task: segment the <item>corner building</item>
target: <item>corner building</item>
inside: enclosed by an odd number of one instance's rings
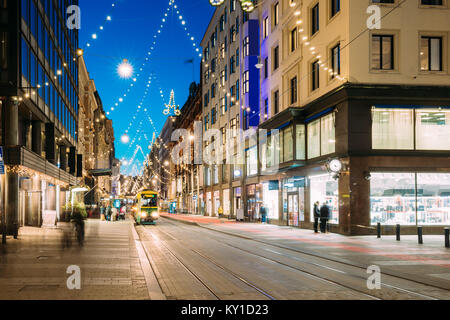
[[[0,90],[1,102],[1,144],[4,149],[7,172],[2,182],[2,190],[6,213],[6,222],[9,234],[17,233],[18,227],[25,225],[34,226],[53,225],[69,197],[69,187],[77,184],[77,174],[76,162],[77,156],[78,72],[77,56],[78,40],[78,30],[69,30],[66,26],[66,6],[77,5],[79,1],[47,1],[24,0],[16,1],[8,0],[3,2],[0,8],[1,62]]]
[[[326,0],[302,1],[288,0],[270,1],[258,1],[258,8],[250,15],[259,21],[259,77],[247,79],[259,82],[259,102],[256,107],[244,100],[240,110],[258,108],[258,127],[269,130],[266,151],[258,155],[259,164],[271,164],[274,160],[270,130],[280,129],[280,138],[276,148],[280,161],[280,168],[274,175],[263,175],[259,165],[255,176],[255,169],[247,163],[242,184],[246,212],[253,203],[258,207],[263,204],[268,208],[270,223],[312,229],[312,208],[315,201],[326,202],[332,209],[331,230],[344,234],[374,234],[376,223],[381,222],[386,232],[390,232],[395,224],[401,224],[405,232],[414,232],[417,225],[424,225],[427,233],[442,233],[442,227],[450,223],[450,139],[450,40],[450,3],[446,1],[405,1],[370,1]],[[378,5],[382,17],[380,29],[368,29],[366,24],[371,14],[366,13],[369,5]],[[339,176],[330,173],[329,162],[335,159],[344,164]],[[246,146],[247,153],[252,149]],[[257,148],[250,156],[258,152]]]

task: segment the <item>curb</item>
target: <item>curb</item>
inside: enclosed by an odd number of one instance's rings
[[[162,290],[156,276],[155,271],[154,262],[147,250],[143,244],[136,230],[136,222],[130,223],[137,251],[138,251],[140,263],[144,276],[150,300],[165,300],[167,299]]]

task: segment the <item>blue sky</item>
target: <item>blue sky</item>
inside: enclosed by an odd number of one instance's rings
[[[194,41],[199,49],[200,42],[214,11],[207,0],[175,0],[182,18],[172,9],[168,12],[169,0],[80,0],[82,23],[80,33],[80,47],[84,47],[86,43],[90,43],[91,47],[86,47],[84,56],[90,76],[94,80],[106,112],[112,107],[116,109],[108,117],[113,120],[116,140],[116,157],[120,159],[132,157],[137,144],[141,145],[144,153],[148,153],[148,144],[144,137],[143,132],[151,140],[154,131],[143,109],[147,109],[158,131],[162,128],[167,116],[163,115],[164,103],[168,103],[172,88],[175,93],[176,104],[182,106],[187,98],[189,85],[194,79],[199,82],[199,70],[200,58],[193,45]],[[145,93],[149,77],[153,73],[155,78],[149,88],[148,93],[137,118],[132,124],[129,134],[131,140],[135,139],[135,145],[121,143],[120,139],[127,129]],[[125,58],[134,66],[136,81],[120,79],[117,73],[117,65]],[[167,19],[153,47],[154,36],[162,23],[162,18]],[[191,65],[185,61],[195,58],[195,76]],[[135,163],[144,161],[144,157],[139,150]],[[121,96],[124,101],[116,108],[115,104]],[[131,172],[132,166],[122,168],[127,173]],[[107,15],[111,15],[111,21],[104,22]],[[142,119],[141,133],[136,133]],[[161,98],[160,89],[164,92],[165,101]],[[148,61],[145,60],[150,50],[152,53]],[[92,39],[92,33],[97,33],[97,39]],[[144,71],[138,71],[145,61]],[[180,24],[184,19],[187,30]],[[113,10],[111,3],[117,3]],[[195,37],[193,42],[189,37]],[[100,30],[101,25],[104,29]],[[131,82],[134,86],[130,87]]]

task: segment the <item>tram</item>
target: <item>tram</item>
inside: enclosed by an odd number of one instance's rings
[[[154,224],[159,218],[158,193],[150,190],[143,190],[137,194],[135,201],[135,205],[133,209],[134,213],[135,220],[138,225],[143,224]]]

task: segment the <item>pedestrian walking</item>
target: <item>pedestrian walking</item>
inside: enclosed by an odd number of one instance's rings
[[[267,221],[267,211],[266,207],[262,205],[260,208],[261,221],[265,224]]]
[[[319,222],[321,214],[320,211],[320,202],[318,201],[314,203],[313,213],[314,217],[314,232],[316,233],[320,232],[318,230],[319,226]]]
[[[321,233],[327,233],[327,224],[330,214],[330,209],[327,204],[328,203],[324,202],[323,205],[320,210],[320,227]]]
[[[106,220],[105,209],[105,208],[102,204],[100,207],[100,215],[101,221],[105,221]]]

